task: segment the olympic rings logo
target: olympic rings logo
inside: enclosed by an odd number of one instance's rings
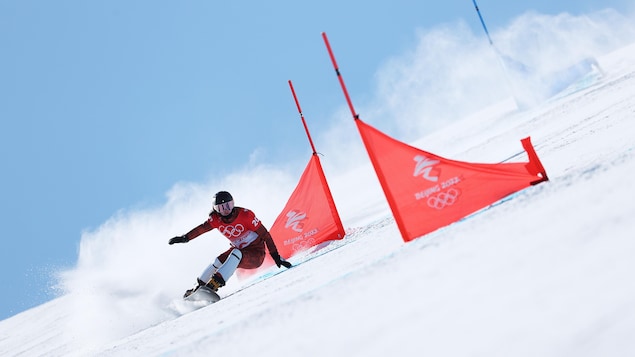
[[[223,226],[219,227],[219,231],[225,236],[229,238],[234,237],[239,237],[245,231],[245,227],[241,224],[237,224],[236,226],[231,225],[227,226]]]
[[[313,238],[309,238],[309,239],[295,243],[292,248],[294,252],[298,252],[302,251],[307,250],[315,245],[315,239]]]
[[[459,190],[455,188],[451,188],[447,190],[439,193],[433,196],[429,197],[427,203],[429,207],[434,208],[438,210],[444,209],[445,207],[453,205],[457,200],[460,194]]]

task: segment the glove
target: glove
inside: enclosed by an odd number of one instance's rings
[[[288,269],[292,267],[292,264],[282,259],[279,254],[273,254],[271,255],[278,268],[279,268],[282,266],[283,266]]]
[[[182,236],[178,236],[174,237],[169,240],[169,245],[171,245],[175,243],[186,243],[189,241],[187,237],[184,235]]]

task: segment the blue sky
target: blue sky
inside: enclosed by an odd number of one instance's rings
[[[445,23],[464,22],[476,35],[485,37],[471,0],[435,2],[408,1],[372,2],[364,1],[303,3],[284,1],[242,3],[199,1],[166,2],[162,1],[0,1],[0,119],[0,151],[2,159],[0,214],[4,236],[0,265],[0,285],[18,293],[0,296],[0,318],[5,318],[54,298],[54,272],[75,265],[81,234],[95,229],[117,213],[163,204],[168,190],[178,182],[200,182],[227,174],[254,161],[276,165],[305,161],[310,151],[286,80],[292,80],[313,134],[327,130],[333,113],[345,104],[319,33],[326,32],[345,72],[348,90],[356,98],[371,94],[377,69],[391,58],[415,47],[418,33]],[[479,6],[491,32],[510,23],[514,18],[528,11],[554,15],[564,11],[578,15],[610,7],[620,11],[629,11],[629,1],[546,1],[516,2],[481,0]],[[163,245],[167,237],[156,237]]]

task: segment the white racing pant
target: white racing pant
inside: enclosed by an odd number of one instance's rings
[[[210,281],[213,275],[218,272],[223,278],[226,281],[231,277],[237,268],[242,258],[242,252],[237,249],[233,249],[224,263],[221,263],[218,258],[203,271],[199,278],[201,280],[206,283]]]

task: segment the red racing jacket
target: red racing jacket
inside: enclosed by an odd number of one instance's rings
[[[278,251],[269,232],[251,210],[240,207],[235,207],[229,218],[223,217],[217,212],[213,211],[210,214],[208,219],[193,229],[185,235],[189,241],[215,228],[229,240],[231,245],[236,248],[242,249],[250,245],[255,242],[264,241],[271,256],[278,255]]]

